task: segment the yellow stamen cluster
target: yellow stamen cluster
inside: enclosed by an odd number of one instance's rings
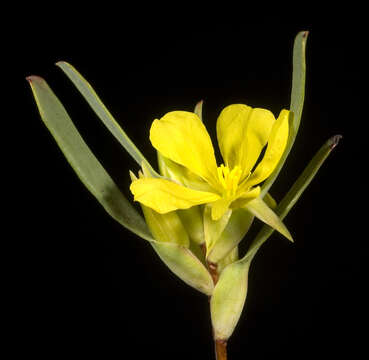
[[[238,166],[236,166],[230,171],[229,167],[222,164],[221,166],[217,168],[218,176],[219,180],[223,187],[227,196],[233,196],[237,193],[236,192],[242,172],[241,168]]]

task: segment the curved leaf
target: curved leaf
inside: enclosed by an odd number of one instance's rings
[[[201,262],[186,248],[177,244],[159,242],[153,239],[145,222],[124,196],[106,171],[93,154],[78,132],[64,107],[43,79],[36,76],[31,76],[27,78],[31,86],[42,119],[70,164],[82,182],[111,216],[122,225],[144,239],[149,241],[165,264],[178,276],[185,282],[207,295],[211,294],[213,287],[213,282],[209,273]]]
[[[307,187],[315,177],[319,169],[327,158],[331,151],[335,148],[342,136],[336,135],[331,138],[323,145],[310,162],[288,192],[279,204],[275,210],[275,212],[282,221],[296,203]],[[248,251],[243,260],[252,259],[260,247],[270,236],[273,233],[274,229],[266,225],[264,225],[252,243]]]
[[[293,145],[300,125],[305,93],[305,86],[306,68],[305,55],[306,43],[308,35],[308,31],[303,31],[298,33],[294,41],[293,56],[292,87],[291,94],[290,109],[294,115],[290,117],[289,136],[286,148],[278,165],[269,178],[265,182],[262,187],[261,196],[263,198],[269,190],[276,179],[285,162],[288,155]]]
[[[45,80],[37,76],[31,76],[27,78],[30,84],[42,119],[54,138],[70,164],[82,182],[112,217],[125,227],[144,239],[151,241],[152,237],[148,228],[145,222],[132,205],[128,201],[103,167],[93,154],[78,132],[63,105],[55,95],[48,85]]]
[[[63,61],[61,61],[55,64],[63,70],[63,71],[73,83],[97,115],[112,134],[133,158],[141,167],[142,161],[147,165],[153,177],[158,175],[132,141],[127,135],[102,102],[92,87],[72,65]]]

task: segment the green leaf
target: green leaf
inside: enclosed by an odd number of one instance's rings
[[[61,61],[55,64],[63,70],[63,71],[73,83],[97,115],[112,134],[140,166],[144,162],[151,172],[152,176],[159,176],[135,145],[120,126],[102,102],[92,87],[73,66],[66,62]]]
[[[64,107],[43,79],[36,76],[31,76],[27,78],[30,84],[42,119],[54,138],[70,164],[82,182],[110,215],[122,225],[144,239],[149,241],[165,264],[178,276],[185,282],[207,295],[211,295],[214,285],[211,276],[202,263],[186,247],[176,244],[156,241],[152,237],[146,223],[124,196],[108,174],[90,150],[76,129]]]
[[[318,171],[333,149],[335,148],[342,136],[336,135],[329,139],[320,149],[309,163],[305,169],[282,200],[278,205],[275,211],[282,221],[296,203],[304,191],[314,178]],[[244,258],[244,260],[252,258],[260,247],[270,236],[273,233],[274,229],[268,226],[264,225],[252,243],[247,253]]]
[[[265,202],[259,197],[247,203],[248,204],[244,207],[256,217],[262,221],[278,231],[288,239],[293,242],[292,236],[286,227],[281,220],[273,210],[267,206]]]
[[[222,340],[227,340],[232,334],[242,312],[246,298],[248,285],[248,275],[250,262],[244,261],[237,261],[229,265],[223,270],[215,287],[210,302],[211,317],[215,339]]]
[[[148,228],[143,219],[120,191],[117,186],[103,167],[93,154],[76,129],[64,107],[44,80],[37,76],[31,76],[27,78],[30,84],[42,119],[54,138],[70,164],[82,182],[112,217],[125,227],[146,240],[152,241],[152,237]]]
[[[294,143],[300,124],[304,101],[305,91],[306,64],[305,57],[306,42],[308,35],[308,31],[303,31],[298,33],[294,41],[293,56],[292,88],[291,94],[290,109],[292,111],[293,115],[290,120],[289,137],[286,148],[278,165],[271,175],[262,186],[261,197],[264,197],[276,179],[285,162],[288,155]]]
[[[272,209],[275,209],[277,205],[276,201],[275,200],[271,195],[270,193],[266,193],[266,194],[263,200],[264,200],[267,205]]]

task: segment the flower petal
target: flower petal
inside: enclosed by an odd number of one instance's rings
[[[190,112],[180,111],[174,111],[166,114],[159,120],[154,120],[150,130],[150,140],[152,144],[162,155],[179,164],[184,166],[207,181],[216,188],[217,180],[216,176],[217,172],[217,166],[214,151],[210,137],[204,125],[196,114]]]
[[[212,203],[211,213],[211,217],[213,221],[217,221],[222,218],[223,215],[227,212],[232,201],[232,200],[233,199],[224,197]]]
[[[187,209],[193,206],[201,204],[214,202],[221,197],[215,193],[199,191],[184,187],[169,180],[153,178],[142,178],[132,182],[130,189],[134,196],[134,200],[139,202],[149,207],[162,214],[179,209]]]
[[[259,108],[252,108],[248,106],[240,104],[234,104],[226,107],[221,113],[217,121],[217,136],[220,149],[226,165],[231,169],[237,165],[241,167],[243,171],[241,178],[248,175],[258,158],[263,148],[266,144],[271,131],[272,127],[275,122],[275,117],[270,111]]]
[[[205,191],[208,192],[212,192],[213,189],[207,182],[197,175],[193,173],[185,167],[176,163],[173,161],[165,157],[159,152],[157,152],[158,158],[158,164],[161,175],[180,184],[195,190]]]
[[[260,195],[261,189],[258,185],[257,187],[255,187],[250,190],[244,192],[240,194],[236,200],[231,203],[230,208],[232,209],[236,209],[242,207],[243,207],[250,201],[256,198]]]
[[[254,171],[251,175],[247,182],[247,186],[252,186],[261,182],[265,180],[271,174],[278,164],[282,156],[287,144],[289,129],[289,110],[282,110],[277,120],[274,124],[272,128],[268,142],[268,145],[265,154],[263,158]]]

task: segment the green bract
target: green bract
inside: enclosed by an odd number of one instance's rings
[[[140,202],[144,218],[140,215],[122,193],[91,151],[78,132],[64,107],[44,80],[36,75],[28,77],[42,119],[77,175],[108,213],[123,226],[145,240],[149,241],[160,258],[176,275],[189,285],[210,297],[211,315],[215,339],[225,341],[230,337],[239,319],[246,299],[248,275],[251,262],[260,246],[268,239],[275,229],[292,241],[292,236],[282,221],[299,198],[340,138],[336,136],[328,140],[311,161],[281,202],[277,204],[268,192],[276,179],[294,143],[301,119],[305,88],[305,51],[307,32],[300,32],[294,42],[292,88],[290,110],[283,110],[278,121],[264,109],[255,110],[242,104],[229,107],[222,112],[217,129],[225,137],[218,140],[229,164],[213,167],[208,171],[206,162],[202,165],[188,154],[178,154],[173,151],[170,137],[160,144],[161,131],[164,123],[157,120],[152,128],[151,139],[164,152],[179,160],[170,159],[158,151],[158,173],[149,163],[106,108],[90,85],[70,64],[63,62],[56,63],[70,79],[97,115],[123,147],[139,165],[138,177],[131,171],[132,191]],[[274,147],[266,151],[264,165],[251,173],[252,161],[249,166],[234,149],[234,143],[244,141],[240,135],[235,141],[225,130],[243,117],[247,115],[248,127],[253,128],[254,133],[246,133],[249,143],[243,149],[248,149],[253,144],[261,150],[268,140]],[[202,116],[202,100],[196,106],[193,113],[176,112],[165,118],[165,130],[176,134],[172,121],[189,121],[191,129],[195,127],[203,131]],[[238,245],[249,231],[255,217],[266,223],[252,242],[247,253],[239,260]],[[155,195],[146,200],[145,187],[155,184],[165,197],[163,203]],[[184,166],[192,160],[194,172]],[[252,180],[258,176],[265,181],[260,187],[257,180]],[[212,149],[205,137],[203,148]],[[268,128],[262,128],[257,119],[262,119]],[[256,161],[259,152],[253,150],[252,158]],[[193,149],[200,144],[194,136]],[[235,158],[243,164],[244,169],[237,165]],[[264,137],[261,141],[255,134],[260,134]],[[175,193],[177,198],[171,201]]]

